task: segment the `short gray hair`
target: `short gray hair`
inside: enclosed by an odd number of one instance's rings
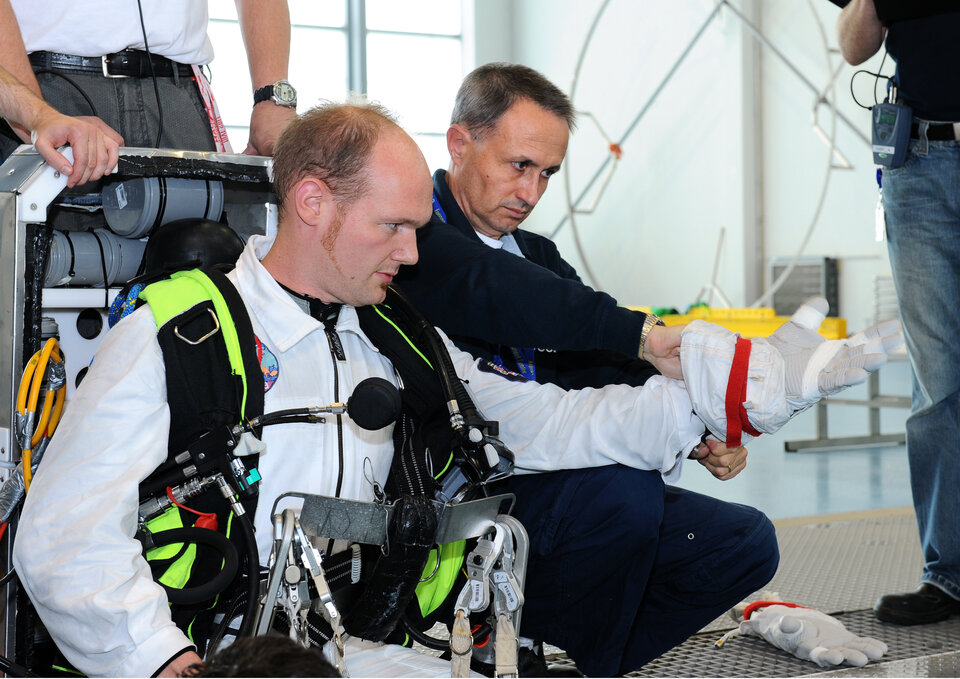
[[[450,124],[459,124],[465,127],[475,136],[480,136],[494,127],[507,110],[519,99],[528,99],[564,120],[571,132],[576,127],[575,111],[569,97],[539,72],[527,66],[502,62],[494,62],[479,67],[466,76],[457,94]]]

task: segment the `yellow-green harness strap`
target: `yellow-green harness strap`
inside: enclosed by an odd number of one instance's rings
[[[196,305],[208,300],[213,303],[227,351],[232,373],[242,378],[241,412],[246,412],[247,389],[248,385],[243,367],[243,358],[238,336],[226,301],[216,285],[201,271],[197,269],[173,273],[170,279],[159,281],[148,286],[139,295],[149,304],[159,328],[180,314]]]

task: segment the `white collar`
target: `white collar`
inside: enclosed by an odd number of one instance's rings
[[[256,305],[256,312],[261,332],[267,335],[264,339],[279,351],[286,351],[313,332],[324,332],[322,323],[302,311],[296,303],[263,266],[261,261],[273,245],[274,236],[252,235],[249,240],[237,263],[235,271],[231,274],[245,298]],[[341,309],[336,326],[337,333],[353,332],[372,348],[377,350],[360,329],[356,308],[345,304]]]

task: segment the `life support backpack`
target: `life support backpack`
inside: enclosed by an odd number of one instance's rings
[[[264,393],[261,378],[247,380],[248,375],[257,376],[261,373],[255,351],[245,349],[254,345],[253,332],[245,307],[236,289],[221,271],[210,268],[203,273],[196,271],[178,273],[151,286],[150,303],[158,324],[158,341],[165,349],[166,379],[171,420],[168,450],[180,452],[194,445],[207,434],[217,433],[238,422],[263,412]],[[208,492],[190,500],[190,507],[206,516],[198,523],[198,515],[174,506],[149,523],[149,530],[141,530],[138,537],[179,535],[181,541],[172,543],[159,536],[156,544],[148,537],[145,552],[155,578],[167,590],[173,621],[195,642],[202,654],[216,607],[225,604],[246,605],[245,596],[225,602],[214,591],[240,591],[241,570],[223,571],[223,551],[230,550],[237,555],[251,552],[243,535],[236,528],[236,519],[222,497]],[[18,661],[42,676],[79,675],[49,638],[22,589],[18,590],[17,637]],[[163,476],[175,466],[172,452],[165,463],[141,484],[140,499],[163,494],[171,479]],[[215,531],[197,527],[208,525],[214,515],[219,528]],[[215,326],[217,341],[195,341],[210,334]],[[256,459],[247,459],[255,475]],[[247,500],[251,514],[255,508],[255,501]],[[213,448],[218,446],[208,438],[204,443]],[[202,365],[198,374],[192,372]]]
[[[385,490],[398,507],[390,532],[391,552],[383,556],[378,547],[364,548],[359,586],[351,584],[351,549],[325,558],[324,567],[344,616],[344,629],[358,637],[402,643],[411,641],[403,628],[423,632],[452,610],[452,595],[463,581],[464,541],[436,547],[420,537],[431,535],[429,502],[458,491],[461,498],[492,477],[500,478],[512,471],[512,456],[496,439],[496,423],[483,420],[453,370],[452,363],[435,330],[396,290],[389,289],[385,303],[357,309],[362,331],[393,364],[402,382],[401,413],[394,428],[395,454]],[[164,357],[171,418],[168,460],[141,484],[141,503],[162,495],[184,461],[197,462],[197,441],[208,441],[198,449],[200,457],[211,453],[231,457],[219,434],[263,414],[263,392],[254,336],[247,312],[233,284],[221,272],[193,270],[147,286],[139,295],[150,305],[158,325],[158,340]],[[213,632],[213,617],[223,612],[227,621],[250,605],[251,576],[260,582],[259,565],[249,538],[236,528],[236,519],[217,489],[212,489],[190,500],[188,508],[173,505],[144,525],[145,555],[157,580],[168,590],[174,622],[191,638],[202,655]],[[219,543],[164,540],[166,531],[187,531],[197,524],[197,513],[216,516],[218,529],[240,554],[248,554],[245,574],[238,571],[222,594],[202,598],[204,583],[223,575],[226,547]],[[464,411],[460,418],[484,433],[481,441],[468,442],[466,434],[452,426],[448,406],[452,390]],[[330,638],[330,629],[319,615],[311,614],[312,639],[320,645]],[[490,469],[477,446],[499,444],[502,455],[498,468]],[[256,478],[256,456],[242,457],[252,485]],[[256,498],[252,494],[242,502],[250,516],[256,510]],[[177,590],[194,593],[185,603]]]
[[[212,464],[229,464],[230,447],[225,437],[232,426],[263,414],[264,393],[253,331],[247,311],[234,285],[217,269],[176,272],[170,278],[150,284],[139,295],[149,304],[158,328],[157,338],[164,357],[170,422],[167,460],[140,484],[140,502],[163,495],[181,479],[177,457],[190,452],[187,464],[195,464],[198,457],[208,457]],[[252,531],[238,531],[237,517],[216,487],[190,499],[188,509],[174,504],[142,526],[140,535],[153,576],[166,589],[174,621],[204,653],[215,612],[232,613],[224,607],[250,606],[248,592],[255,586],[241,587],[242,581],[259,580],[259,566]],[[256,480],[256,454],[244,458],[249,483]],[[250,494],[240,500],[251,517],[256,509],[256,495]],[[224,535],[230,543],[214,542],[211,533]],[[179,534],[191,541],[171,541],[165,536]],[[240,555],[245,555],[245,570],[239,568]],[[227,602],[218,593],[234,594]],[[226,578],[227,565],[235,573]],[[217,530],[205,530],[212,521]]]

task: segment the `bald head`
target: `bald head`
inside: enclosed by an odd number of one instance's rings
[[[324,182],[338,201],[348,204],[362,196],[367,190],[367,167],[375,145],[385,131],[397,132],[409,139],[386,108],[374,103],[356,104],[343,104],[327,103],[311,109],[295,120],[287,127],[275,145],[273,159],[273,171],[278,210],[283,216],[291,189],[303,178],[309,176]]]
[[[426,161],[413,139],[379,106],[329,105],[308,112],[285,130],[275,148],[275,186],[281,210],[275,241],[261,262],[276,280],[290,289],[328,302],[340,302],[359,306],[381,302],[400,266],[417,262],[416,229],[428,222],[432,213],[432,182]]]

